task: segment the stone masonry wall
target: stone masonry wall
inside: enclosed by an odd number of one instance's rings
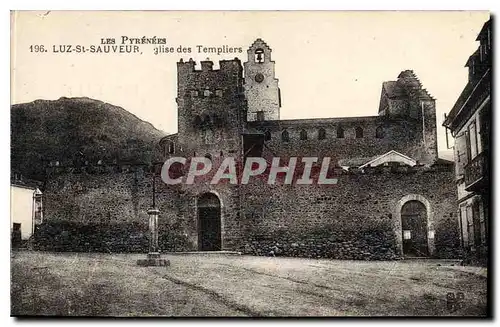
[[[345,174],[338,176],[338,185],[268,185],[262,181],[248,185],[244,189],[243,202],[246,219],[253,229],[241,247],[244,252],[260,255],[278,255],[341,258],[342,259],[393,259],[401,254],[401,218],[397,211],[398,203],[403,197],[412,194],[421,196],[428,200],[431,206],[432,218],[431,229],[435,231],[435,256],[446,257],[453,257],[457,255],[458,238],[455,206],[456,196],[452,181],[453,175],[451,171],[420,170],[402,173],[389,172],[390,167],[386,172],[363,174]]]
[[[152,207],[152,173],[146,171],[142,168],[125,171],[107,171],[99,173],[60,171],[50,176],[46,185],[44,195],[44,216],[47,223],[65,225],[70,224],[82,226],[94,226],[96,234],[101,233],[105,234],[104,229],[122,230],[130,235],[121,237],[121,242],[127,242],[129,236],[131,244],[134,237],[140,237],[147,238],[148,220],[147,210]],[[194,248],[193,239],[188,231],[196,230],[196,225],[192,225],[192,221],[185,219],[183,215],[184,194],[173,188],[166,186],[158,176],[156,182],[156,204],[160,211],[159,219],[160,243],[172,250],[189,250]],[[168,235],[169,239],[162,240],[162,236]],[[174,238],[178,244],[171,244]],[[110,241],[103,238],[102,242]]]

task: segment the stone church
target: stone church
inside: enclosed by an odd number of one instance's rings
[[[412,70],[401,71],[396,80],[382,82],[378,114],[373,107],[374,116],[280,120],[281,94],[270,47],[260,38],[248,48],[246,61],[242,64],[238,58],[219,61],[219,69],[214,69],[211,61],[202,61],[199,68],[193,59],[177,62],[177,87],[178,133],[163,137],[156,146],[163,162],[171,157],[207,157],[216,166],[229,156],[243,162],[249,157],[278,158],[285,167],[289,157],[317,157],[320,164],[325,156],[331,158],[329,174],[339,179],[335,185],[302,185],[282,183],[269,184],[263,179],[252,179],[248,185],[224,183],[212,184],[202,179],[190,184],[165,185],[160,178],[153,179],[156,191],[156,204],[160,211],[159,222],[173,239],[184,238],[182,250],[199,251],[235,250],[250,254],[373,260],[406,257],[452,257],[458,255],[457,197],[452,162],[438,158],[435,99],[426,91]],[[150,205],[151,171],[145,170],[118,174],[103,174],[93,179],[94,189],[106,185],[105,200],[102,195],[89,195],[83,186],[75,193],[70,186],[64,191],[46,190],[46,215],[64,219],[63,205],[69,197],[82,220],[85,214],[99,220],[147,222],[146,211]],[[170,174],[185,176],[188,168],[181,165],[171,169]],[[101,201],[120,203],[111,210],[102,210]],[[94,177],[71,176],[77,184],[84,184]],[[69,177],[53,176],[53,185],[59,179]],[[114,196],[120,201],[110,201]]]

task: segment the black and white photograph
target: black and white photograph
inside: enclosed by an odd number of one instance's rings
[[[247,317],[382,317],[462,317],[491,318],[491,244],[492,123],[491,104],[493,17],[486,11],[37,11],[12,10],[10,14],[10,313],[12,317]]]

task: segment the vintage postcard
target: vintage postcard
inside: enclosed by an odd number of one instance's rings
[[[462,316],[484,318],[491,316],[489,295],[490,186],[492,22],[489,11],[351,12],[347,11],[11,11],[11,316],[158,317],[385,317]]]

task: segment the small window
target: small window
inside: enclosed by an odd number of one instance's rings
[[[222,119],[216,114],[215,113],[212,117],[212,121],[214,125],[218,127],[222,126]]]
[[[257,111],[257,121],[264,121],[264,111]]]
[[[385,132],[383,127],[382,126],[378,126],[380,127],[377,127],[376,132],[376,138],[379,138],[380,139],[385,137]]]
[[[289,142],[290,140],[289,134],[287,130],[284,130],[282,133],[281,137],[283,142]]]
[[[338,126],[337,131],[337,138],[344,138],[344,128],[343,130],[342,126]]]
[[[168,152],[169,154],[173,154],[175,151],[175,146],[173,142],[169,142],[168,147]]]
[[[216,90],[215,94],[216,94],[217,97],[222,97],[223,95],[223,91],[221,90]]]
[[[264,54],[264,50],[260,48],[259,48],[255,50],[255,62],[259,63],[263,63],[265,58]]]
[[[363,129],[361,127],[357,127],[356,126],[355,131],[356,138],[363,138]]]
[[[202,120],[200,116],[196,115],[194,119],[194,126],[197,127],[201,126],[202,124]]]
[[[307,131],[303,129],[300,132],[300,140],[307,140],[308,138]]]
[[[271,133],[270,131],[266,131],[265,134],[265,141],[267,141],[271,140],[272,136],[271,137]]]
[[[211,93],[210,90],[206,89],[205,91],[204,89],[204,95],[205,97],[209,97]]]
[[[318,131],[318,140],[322,140],[326,139],[326,130],[324,128],[320,128]]]
[[[196,90],[191,90],[190,92],[190,96],[193,97],[197,97],[198,95],[198,91]]]

